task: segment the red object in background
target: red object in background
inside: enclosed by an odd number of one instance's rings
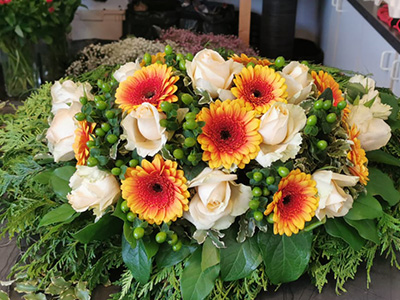
[[[52,0],[46,0],[47,3],[52,3],[54,1]]]
[[[377,14],[378,18],[385,23],[390,27],[395,28],[400,34],[400,19],[397,19],[390,17],[389,13],[389,9],[387,4],[384,4],[378,9]]]
[[[53,13],[55,9],[53,8],[55,7],[49,7],[48,9],[49,13]]]

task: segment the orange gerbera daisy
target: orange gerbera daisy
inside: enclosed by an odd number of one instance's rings
[[[360,132],[354,124],[350,128],[346,123],[345,125],[349,138],[352,142],[351,149],[347,154],[347,158],[352,162],[353,166],[349,168],[350,172],[355,176],[359,176],[359,182],[364,185],[367,185],[368,178],[369,172],[367,166],[368,160],[364,149],[362,149],[360,141],[358,138]]]
[[[157,62],[158,61],[162,61],[160,62],[165,63],[165,55],[167,55],[163,52],[159,52],[155,55],[151,55],[152,60],[151,64],[153,64]],[[146,65],[143,59],[140,64],[141,67],[144,67]]]
[[[156,64],[152,64],[135,72],[133,76],[128,77],[125,81],[121,82],[116,92],[116,99],[115,103],[119,104],[121,109],[129,113],[144,102],[147,102],[154,105],[160,110],[160,105],[162,101],[175,102],[179,99],[174,93],[177,91],[177,86],[173,85],[179,80],[179,76],[173,76],[172,72],[172,68],[165,65]]]
[[[121,191],[122,189],[122,196],[127,202],[128,206],[132,212],[138,214],[140,219],[144,220],[151,224],[155,223],[158,225],[164,222],[175,221],[178,217],[182,217],[184,211],[188,211],[188,199],[190,195],[186,183],[186,179],[182,170],[177,170],[177,163],[173,161],[169,160],[164,161],[160,155],[156,155],[152,163],[146,160],[142,161],[141,165],[134,168],[128,168],[125,174],[125,180],[122,180]]]
[[[333,105],[335,106],[340,102],[344,100],[343,95],[342,97],[342,92],[339,88],[339,85],[330,74],[321,70],[320,70],[318,74],[314,71],[310,72],[314,80],[314,82],[318,90],[318,94],[320,95],[321,93],[325,91],[325,89],[330,88],[332,91],[333,96],[334,100]]]
[[[246,66],[247,64],[251,62],[255,64],[255,65],[268,66],[272,64],[268,59],[259,59],[255,57],[249,57],[245,54],[241,54],[240,57],[237,55],[235,54],[229,58],[235,61],[236,62],[241,63]]]
[[[202,128],[203,132],[198,137],[198,141],[204,151],[202,159],[209,162],[210,168],[218,168],[222,166],[228,169],[235,163],[239,168],[244,168],[245,164],[249,163],[251,159],[255,158],[260,150],[259,146],[262,140],[261,135],[257,132],[260,122],[257,118],[256,120],[254,111],[247,111],[244,105],[240,102],[236,100],[232,101],[230,100],[222,101],[218,100],[211,104],[209,108],[204,107],[198,115],[198,121],[203,121],[207,124]]]
[[[273,197],[273,201],[268,205],[264,214],[267,215],[273,211],[274,230],[274,234],[277,234],[291,236],[292,233],[296,234],[303,229],[306,221],[310,221],[315,214],[319,201],[317,193],[316,182],[311,179],[311,175],[301,172],[298,168],[289,173],[286,177],[282,178],[278,186],[278,190]]]
[[[87,159],[89,156],[90,152],[88,146],[85,144],[89,141],[93,140],[92,136],[91,135],[93,132],[96,125],[96,123],[90,123],[85,120],[83,121],[78,122],[78,126],[76,130],[75,131],[75,141],[73,145],[73,149],[75,154],[75,157],[77,161],[77,165],[86,165]]]
[[[241,72],[235,76],[234,83],[237,86],[231,89],[233,95],[237,97],[240,101],[244,101],[248,110],[255,110],[259,113],[265,113],[273,103],[277,101],[286,103],[286,96],[287,98],[285,79],[271,68],[264,66],[257,65],[254,68],[251,66],[243,68]]]

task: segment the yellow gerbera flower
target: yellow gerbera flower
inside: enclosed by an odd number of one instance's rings
[[[229,58],[235,61],[236,62],[241,63],[246,66],[249,62],[256,64],[254,65],[268,66],[272,64],[268,59],[259,59],[255,57],[249,57],[245,54],[241,54],[240,57],[236,54],[235,54]]]
[[[342,91],[339,89],[339,85],[330,74],[321,70],[320,70],[318,74],[314,71],[313,70],[311,74],[314,80],[314,82],[318,90],[319,95],[324,92],[329,87],[332,91],[333,97],[334,99],[333,106],[337,106],[338,103],[344,100],[344,99],[342,95]]]
[[[254,68],[251,66],[242,69],[240,73],[235,76],[234,83],[237,86],[231,89],[234,96],[245,103],[248,110],[255,110],[259,113],[265,113],[275,101],[286,103],[287,92],[286,91],[287,87],[284,78],[274,70],[265,66],[256,65]]]
[[[347,154],[347,158],[352,162],[353,166],[349,168],[350,172],[355,176],[359,176],[359,182],[364,185],[367,185],[368,178],[369,172],[367,166],[368,160],[364,149],[362,149],[360,140],[357,138],[360,133],[356,126],[353,124],[350,128],[346,123],[345,125],[349,138],[352,142],[351,149]]]
[[[273,197],[273,201],[268,205],[264,214],[267,215],[274,211],[273,219],[274,223],[274,234],[277,234],[291,236],[293,233],[296,234],[303,229],[306,221],[310,221],[315,214],[315,212],[318,207],[319,199],[317,193],[316,182],[311,179],[311,175],[301,172],[298,168],[289,173],[286,177],[282,178],[278,186],[278,190]]]
[[[202,159],[209,162],[210,168],[218,168],[222,166],[228,169],[235,163],[241,169],[258,155],[260,148],[259,146],[262,140],[261,135],[257,132],[260,122],[257,118],[256,120],[254,111],[247,111],[245,106],[237,100],[227,100],[223,102],[219,100],[211,104],[209,108],[204,107],[198,115],[198,121],[203,121],[207,124],[202,128],[203,132],[198,137],[198,141],[204,151]]]
[[[190,195],[187,189],[186,180],[183,170],[177,170],[177,163],[173,161],[169,160],[164,161],[160,155],[156,155],[152,163],[146,160],[142,161],[141,165],[134,168],[128,168],[125,174],[125,180],[122,180],[121,190],[123,199],[127,201],[128,206],[132,212],[138,214],[139,218],[146,221],[151,224],[155,223],[158,225],[164,222],[174,221],[183,215],[183,212],[188,210],[188,199]]]
[[[75,141],[73,145],[73,149],[75,154],[75,157],[77,161],[77,165],[86,165],[87,159],[89,157],[90,153],[89,149],[86,143],[94,139],[90,136],[93,132],[96,125],[96,123],[89,123],[85,120],[83,121],[78,122],[78,126],[76,130],[75,131]]]

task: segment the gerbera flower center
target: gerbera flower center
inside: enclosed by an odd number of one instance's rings
[[[222,130],[220,134],[221,138],[221,139],[226,140],[230,138],[231,136],[230,132],[227,130]]]
[[[260,97],[262,96],[260,95],[262,95],[260,91],[256,90],[253,92],[253,96],[257,98]]]
[[[156,93],[152,91],[148,91],[150,92],[145,93],[145,98],[150,99],[156,94]]]
[[[229,153],[241,147],[246,141],[246,134],[244,130],[244,124],[237,123],[238,120],[234,120],[226,118],[222,118],[218,120],[215,120],[214,124],[210,124],[212,129],[211,135],[213,140],[218,142],[215,144],[218,145],[219,150]]]
[[[158,183],[154,183],[156,184],[153,184],[152,189],[156,192],[162,192],[163,190],[162,186]]]
[[[289,204],[291,201],[291,195],[286,195],[283,199],[282,203],[285,205]]]

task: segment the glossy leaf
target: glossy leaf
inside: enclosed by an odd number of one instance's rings
[[[354,200],[353,207],[351,208],[346,216],[346,218],[353,220],[357,220],[372,219],[382,216],[383,212],[382,207],[378,200],[372,196],[367,194],[367,195],[360,194],[358,198]]]
[[[156,263],[159,269],[160,268],[164,268],[172,266],[182,261],[195,251],[195,250],[199,248],[198,246],[189,246],[183,245],[180,251],[173,251],[171,247],[163,247],[162,251],[159,251],[156,256]]]
[[[47,184],[49,183],[51,178],[53,174],[53,170],[46,170],[37,174],[33,179],[35,182],[43,184]]]
[[[227,248],[220,249],[221,278],[225,281],[231,281],[247,277],[249,275],[255,270],[262,261],[261,254],[255,237],[249,238],[241,244],[236,241],[236,229],[228,231],[224,240]]]
[[[220,260],[220,251],[213,243],[210,238],[207,238],[203,244],[202,255],[202,259],[201,263],[202,271],[203,271],[215,265],[219,264]]]
[[[392,107],[391,114],[389,117],[389,119],[396,121],[398,116],[399,108],[398,102],[395,96],[385,93],[380,92],[380,94],[379,95],[383,104],[387,104],[391,106]]]
[[[115,217],[110,214],[107,214],[103,216],[95,223],[88,225],[79,231],[74,234],[73,233],[73,237],[82,243],[86,244],[94,240],[100,240],[98,241],[104,240],[117,233],[121,232],[122,226],[122,221]]]
[[[124,200],[121,198],[120,198],[117,203],[115,207],[115,209],[112,215],[117,217],[121,219],[122,221],[127,222],[127,217],[126,213],[124,213],[121,209],[121,204]]]
[[[135,239],[133,234],[134,230],[132,226],[132,223],[128,221],[125,221],[123,227],[123,233],[125,237],[126,240],[128,241],[132,248],[135,248],[137,244],[137,240]]]
[[[75,218],[80,215],[71,207],[71,205],[66,203],[50,211],[45,215],[44,215],[39,224],[39,228],[41,226],[47,226],[51,224],[60,223],[68,223],[75,219]]]
[[[124,236],[122,239],[122,258],[125,264],[131,272],[136,281],[142,284],[146,284],[149,281],[152,267],[152,259],[148,259],[145,247],[142,240],[138,240],[136,248],[132,248],[126,240]]]
[[[69,180],[76,170],[75,167],[69,166],[64,166],[66,167],[61,167],[54,170],[53,175],[50,179],[50,182],[53,189],[56,194],[60,197],[66,199],[66,195],[72,190],[69,186]]]
[[[366,152],[368,160],[389,165],[400,167],[400,160],[397,158],[386,152],[382,150],[376,150],[372,151]]]
[[[374,220],[361,220],[357,221],[348,219],[345,216],[345,221],[351,226],[356,229],[360,236],[377,244],[381,243],[380,242],[377,228],[376,224]]]
[[[396,190],[391,179],[388,175],[377,169],[370,167],[369,170],[369,181],[367,187],[368,194],[373,195],[379,195],[392,206],[398,203],[400,199],[400,192]]]
[[[181,277],[181,288],[182,296],[183,300],[201,300],[206,298],[214,288],[215,281],[219,273],[220,269],[219,264],[202,271],[201,265],[202,253],[202,249],[198,248],[192,255],[186,263]]]
[[[289,237],[285,235],[276,235],[271,231],[265,232],[259,232],[257,236],[258,243],[262,256],[265,265],[265,269],[267,276],[273,284],[289,282],[296,280],[303,274],[307,267],[311,256],[312,232],[302,232]]]
[[[328,219],[325,225],[326,230],[328,234],[335,237],[340,238],[349,244],[355,251],[359,251],[363,247],[365,243],[365,239],[364,239],[358,234],[357,230],[352,227],[345,222],[342,218],[335,218],[333,219]]]

